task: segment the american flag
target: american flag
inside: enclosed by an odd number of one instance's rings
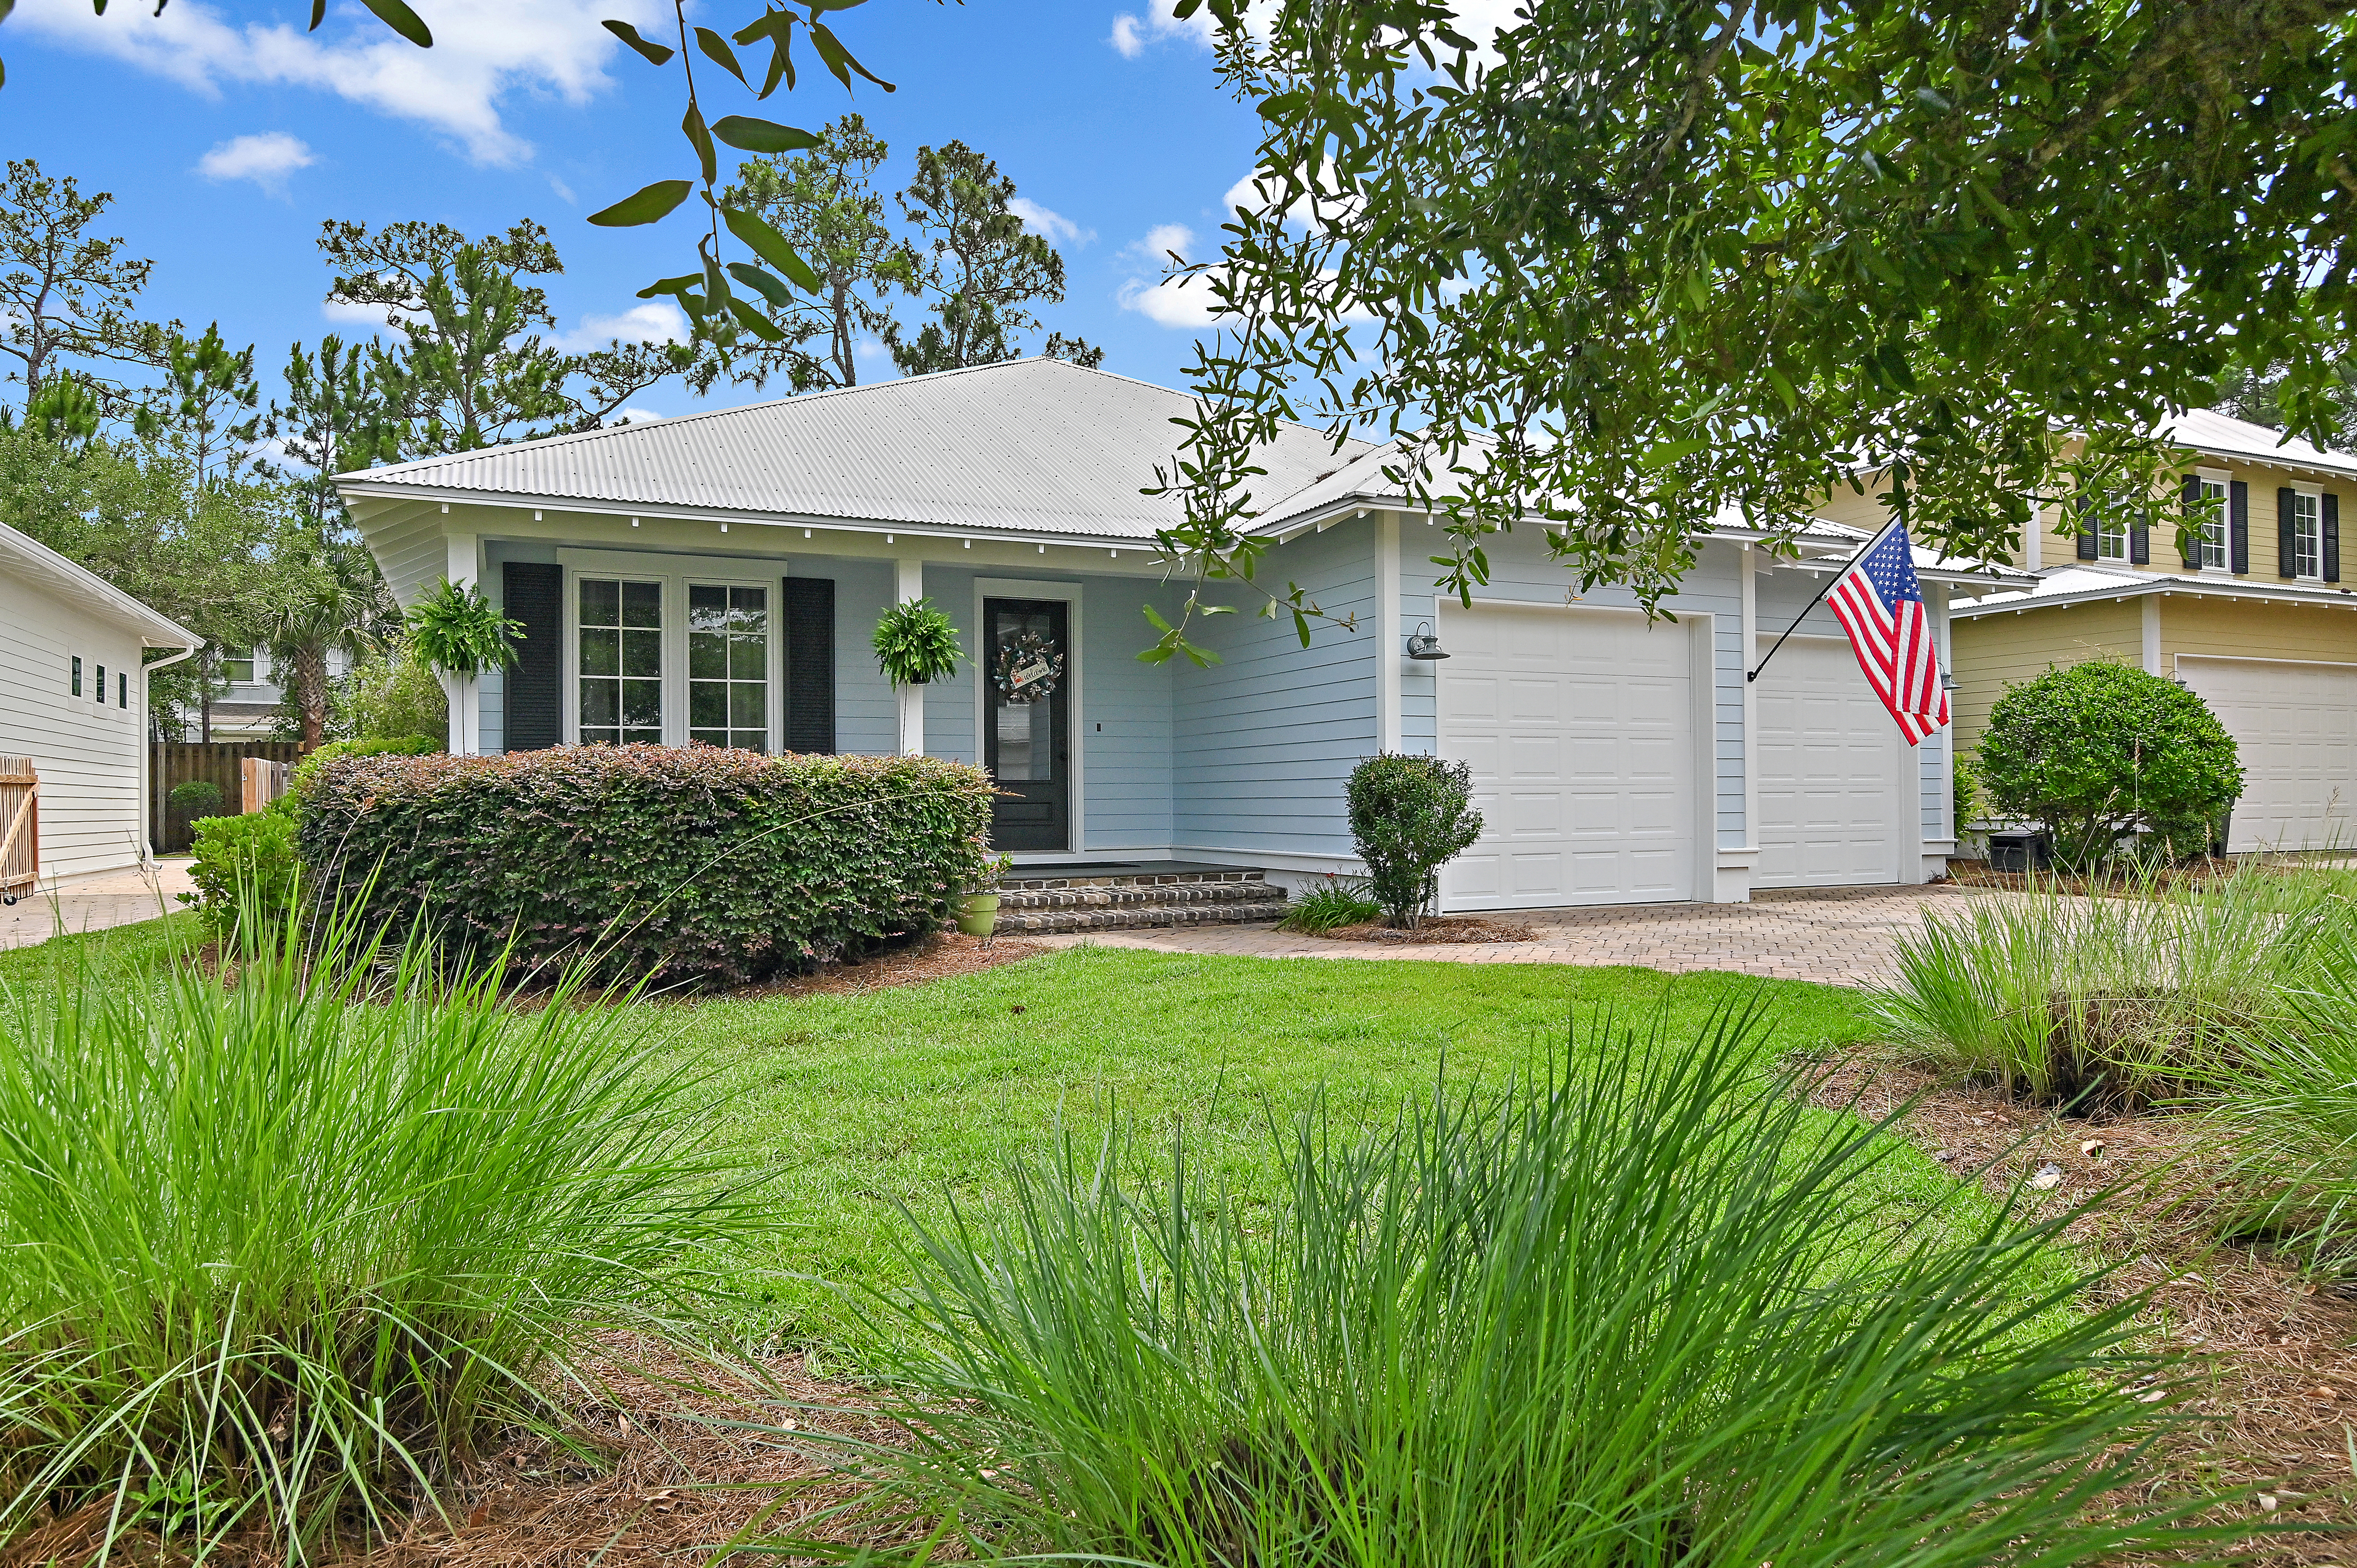
[[[1911,746],[1950,722],[1950,703],[1942,681],[1932,628],[1912,563],[1910,542],[1902,522],[1894,521],[1859,553],[1831,585],[1826,600],[1846,630],[1865,675]]]

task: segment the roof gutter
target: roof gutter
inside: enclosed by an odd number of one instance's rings
[[[1967,618],[2167,594],[2177,594],[2357,609],[2357,590],[2301,584],[2250,584],[2229,581],[2213,582],[2174,575],[2154,575],[2140,581],[2128,581],[2040,597],[2025,594],[1952,605],[1952,616]]]

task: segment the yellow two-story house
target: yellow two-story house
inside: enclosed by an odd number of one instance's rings
[[[2017,563],[2039,575],[2034,587],[2009,586],[1951,603],[1956,746],[1968,756],[2004,686],[2087,658],[2116,658],[2179,682],[2202,696],[2237,742],[2247,779],[2230,822],[2229,851],[2357,847],[2357,591],[2342,584],[2341,515],[2357,502],[2357,459],[2211,410],[2197,410],[2174,420],[2166,434],[2192,454],[2177,503],[2143,517],[2098,514],[2071,518],[2051,510],[2028,526]],[[1866,497],[1843,497],[1824,513],[1838,522],[1878,522],[1880,508]],[[2180,520],[2194,522],[2180,550]]]

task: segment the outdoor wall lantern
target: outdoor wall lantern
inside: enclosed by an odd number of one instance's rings
[[[1406,657],[1415,660],[1438,660],[1451,656],[1441,648],[1438,638],[1432,632],[1430,622],[1420,622],[1418,630],[1406,639]]]

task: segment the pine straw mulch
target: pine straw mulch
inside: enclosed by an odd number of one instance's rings
[[[2197,1116],[2157,1112],[2076,1118],[2012,1098],[1998,1088],[1943,1083],[1929,1072],[1887,1063],[1850,1062],[1828,1067],[1813,1098],[1878,1118],[1916,1098],[1899,1130],[1949,1171],[2000,1197],[2051,1164],[2060,1178],[2050,1190],[2023,1187],[2023,1199],[2049,1213],[2106,1193],[2104,1206],[2069,1223],[2064,1235],[2115,1268],[2095,1293],[2106,1304],[2150,1288],[2146,1322],[2180,1353],[2203,1392],[2185,1408],[2194,1417],[2163,1451],[2167,1479],[2194,1490],[2260,1489],[2259,1520],[2330,1526],[2330,1534],[2268,1537],[2250,1561],[2268,1564],[2357,1563],[2357,1294],[2305,1281],[2288,1258],[2215,1240],[2222,1197],[2218,1162],[2232,1151]]]
[[[1467,916],[1463,917],[1426,917],[1414,930],[1390,927],[1379,921],[1360,922],[1319,933],[1323,940],[1409,945],[1436,945],[1528,942],[1542,940],[1539,931],[1517,922]]]

